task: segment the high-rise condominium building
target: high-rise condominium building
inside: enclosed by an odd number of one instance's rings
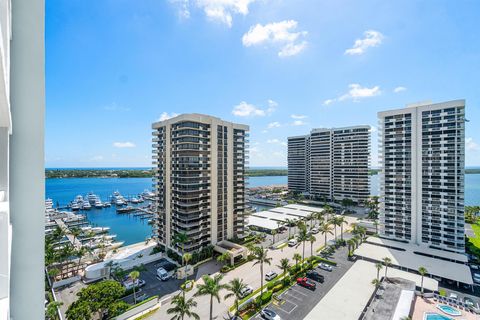
[[[405,241],[426,247],[464,253],[464,178],[465,134],[465,100],[456,100],[437,104],[418,104],[401,109],[381,112],[378,114],[380,123],[380,160],[382,165],[381,180],[381,204],[380,215],[382,236],[397,240]]]
[[[221,241],[244,236],[245,188],[245,169],[248,157],[248,126],[224,121],[215,117],[198,114],[183,114],[170,119],[153,124],[153,133],[154,185],[156,193],[158,216],[156,223],[158,243],[167,249],[171,249],[181,253],[180,246],[174,242],[176,234],[185,233],[189,240],[184,245],[184,252],[192,252],[209,245],[214,245]]]
[[[350,199],[356,202],[361,202],[367,199],[369,195],[369,178],[368,174],[370,154],[370,126],[355,126],[342,128],[324,129],[313,129],[309,135],[292,137],[288,137],[288,185],[289,191],[304,193],[318,199],[333,199],[337,200]]]

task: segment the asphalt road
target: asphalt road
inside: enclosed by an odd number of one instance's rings
[[[344,247],[337,250],[330,259],[338,263],[331,272],[316,268],[315,270],[325,277],[324,283],[316,283],[317,285],[315,291],[303,287],[298,285],[295,285],[283,293],[279,296],[280,300],[278,302],[274,301],[267,307],[274,311],[280,316],[282,320],[292,320],[303,319],[350,268],[354,262],[347,260],[347,248]],[[252,319],[262,319],[259,314]]]

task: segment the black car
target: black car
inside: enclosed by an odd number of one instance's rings
[[[306,273],[306,277],[315,281],[322,283],[324,282],[324,276],[315,271],[309,271]]]

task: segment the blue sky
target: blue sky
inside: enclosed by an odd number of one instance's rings
[[[376,128],[378,111],[402,107],[406,104],[426,100],[437,102],[462,98],[467,100],[466,166],[480,166],[480,1],[422,1],[206,0],[103,0],[48,0],[46,8],[46,72],[47,78],[46,167],[150,166],[151,160],[151,123],[159,119],[182,113],[206,113],[228,120],[250,125],[250,166],[286,166],[286,137],[305,134],[315,127],[330,127],[369,124]],[[377,132],[372,132],[372,164],[377,162]]]

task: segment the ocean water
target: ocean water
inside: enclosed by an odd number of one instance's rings
[[[109,196],[115,191],[119,191],[123,196],[132,196],[140,193],[147,189],[151,190],[152,186],[152,181],[148,178],[71,178],[67,179],[46,179],[46,196],[53,199],[55,205],[64,206],[74,199],[77,195],[81,195],[85,196],[87,193],[92,192],[101,197],[102,201],[107,201]],[[97,209],[93,208],[89,211],[86,211],[87,218],[94,226],[107,226],[111,228],[110,233],[117,234],[117,241],[124,241],[126,245],[142,241],[151,236],[151,226],[147,224],[147,219],[142,220],[131,215],[123,214],[117,214],[115,208],[111,208]],[[465,191],[465,205],[480,205],[480,174],[468,174],[465,178],[466,182]],[[249,187],[286,184],[287,180],[287,176],[267,176],[263,177],[249,177]],[[375,175],[371,177],[371,194],[379,195],[379,176]]]

